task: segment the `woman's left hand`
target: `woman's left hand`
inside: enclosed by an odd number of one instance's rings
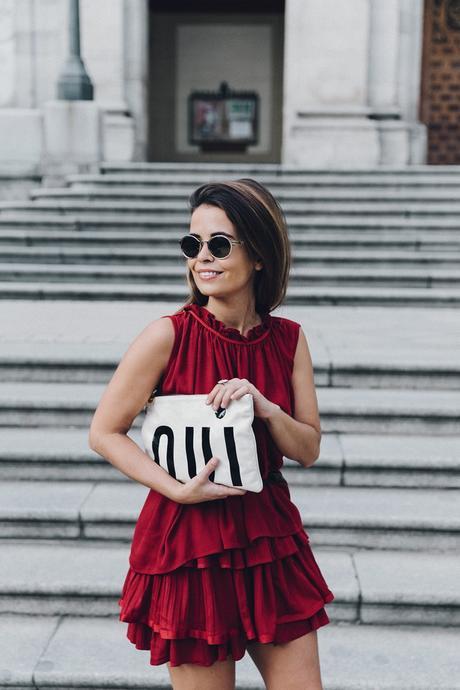
[[[227,408],[233,399],[239,399],[248,392],[253,396],[254,410],[254,416],[265,419],[271,416],[275,410],[280,409],[278,405],[270,401],[251,383],[246,379],[233,378],[229,380],[224,384],[216,384],[209,394],[206,400],[206,404],[212,404],[215,411],[220,407]]]

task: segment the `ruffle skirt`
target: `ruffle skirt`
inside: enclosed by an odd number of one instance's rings
[[[248,642],[282,644],[330,623],[323,605],[334,600],[334,595],[327,585],[311,550],[308,535],[302,530],[286,537],[258,537],[245,548],[236,548],[190,560],[177,569],[161,574],[140,573],[129,567],[118,603],[120,607],[119,621],[128,622],[127,637],[137,649],[150,650],[150,665],[159,665],[169,662],[172,667],[187,663],[211,666],[215,661],[227,659],[229,655],[236,661],[244,656]]]

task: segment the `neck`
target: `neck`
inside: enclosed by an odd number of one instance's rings
[[[255,309],[255,302],[254,298],[244,303],[226,303],[211,297],[205,307],[209,311],[219,320],[223,322],[228,327],[237,329],[243,335],[251,328],[261,323],[262,320],[257,313]]]

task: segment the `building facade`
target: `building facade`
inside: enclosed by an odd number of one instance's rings
[[[80,0],[81,55],[94,87],[94,102],[75,102],[60,116],[64,104],[56,101],[56,87],[69,47],[69,0],[0,0],[0,173],[35,174],[77,145],[81,161],[90,165],[100,160],[143,161],[263,162],[314,168],[401,166],[428,163],[454,164],[460,162],[458,119],[460,100],[460,2],[456,0],[253,0]]]

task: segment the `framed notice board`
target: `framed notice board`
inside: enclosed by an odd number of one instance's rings
[[[248,91],[231,91],[226,82],[222,82],[218,91],[195,91],[190,94],[188,100],[188,120],[189,132],[188,140],[190,144],[199,145],[203,151],[220,151],[224,150],[244,151],[247,147],[258,143],[259,115],[259,97],[256,92]]]

